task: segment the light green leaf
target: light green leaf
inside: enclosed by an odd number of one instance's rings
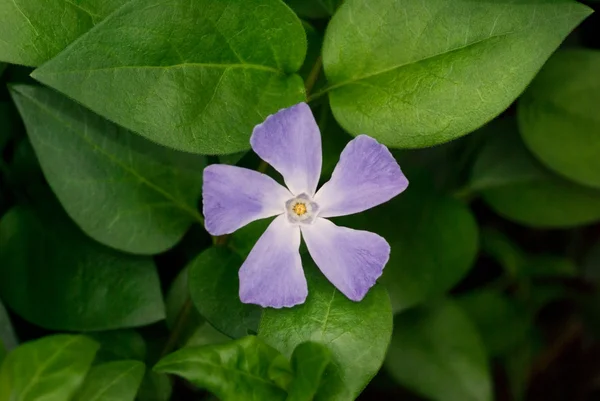
[[[230,341],[232,339],[216,329],[211,325],[207,322],[205,322],[199,326],[189,338],[185,344],[185,347],[195,347],[207,345],[218,344],[222,344]]]
[[[523,343],[533,325],[533,318],[526,310],[524,306],[496,291],[484,289],[480,289],[463,295],[456,300],[458,304],[473,322],[477,328],[488,352],[491,357],[505,355]]]
[[[145,366],[142,362],[136,361],[116,361],[95,366],[89,372],[82,386],[78,391],[72,401],[133,401],[135,397],[145,372]]]
[[[287,392],[274,380],[281,378],[282,373],[288,375],[287,381],[291,380],[291,373],[288,361],[277,351],[254,336],[249,336],[226,344],[197,347],[185,348],[163,358],[155,367],[155,371],[174,374],[182,377],[199,387],[207,389],[224,401],[238,401],[242,399],[246,401],[284,400]]]
[[[316,268],[313,263],[303,262],[308,283],[309,294],[305,303],[292,308],[274,309],[264,309],[258,335],[289,358],[296,347],[307,341],[317,342],[328,347],[332,355],[332,369],[325,375],[333,382],[327,385],[323,385],[318,400],[346,400],[359,394],[381,367],[390,338],[392,329],[392,313],[389,298],[384,288],[380,285],[374,286],[360,303],[351,301],[333,287]],[[343,383],[344,389],[339,388],[338,383]]]
[[[331,361],[331,353],[326,347],[321,344],[313,342],[307,342],[299,345],[294,349],[291,359],[291,363],[294,374],[294,379],[291,383],[286,401],[310,401],[314,400],[320,385],[325,370]]]
[[[408,308],[427,299],[443,294],[462,279],[473,265],[478,250],[478,228],[474,217],[468,208],[460,202],[447,196],[441,195],[425,188],[415,178],[406,191],[388,203],[358,215],[340,219],[341,225],[357,229],[372,231],[382,236],[390,243],[391,249],[390,259],[384,270],[381,281],[389,291],[394,313]]]
[[[127,0],[9,0],[0,2],[0,13],[3,17],[3,21],[0,27],[0,60],[16,64],[21,64],[29,66],[37,66],[53,57],[115,9],[124,4]]]
[[[593,50],[571,49],[557,52],[548,62],[534,80],[520,99],[518,106],[519,127],[526,145],[549,168],[579,184],[600,187],[600,158],[600,118],[597,113],[600,99],[600,51]]]
[[[342,4],[343,0],[284,0],[299,16],[310,18],[324,18],[333,15],[338,7]]]
[[[524,89],[547,59],[563,40],[592,10],[571,0],[533,0],[522,2],[503,0],[480,2],[469,0],[346,0],[332,19],[327,29],[323,50],[324,69],[331,86],[328,90],[333,114],[346,130],[355,135],[367,133],[389,146],[407,148],[425,147],[449,141],[472,131],[496,116],[509,106]]]
[[[491,380],[484,347],[476,329],[459,307],[450,301],[443,301],[409,310],[396,317],[393,336],[388,353],[385,366],[390,374],[403,385],[421,395],[435,401],[492,401]]]
[[[151,371],[147,371],[141,384],[137,398],[138,401],[169,401],[171,398],[172,390],[172,386],[170,378],[166,374],[158,373]]]
[[[171,247],[180,240],[193,221],[204,221],[195,208],[201,192],[202,171],[205,165],[205,157],[187,154],[156,145],[105,120],[57,93],[41,87],[18,85],[12,88],[12,94],[27,127],[27,131],[47,180],[67,212],[86,233],[101,243],[124,251],[141,254],[159,253]]]
[[[305,99],[302,79],[294,73],[301,67],[306,51],[306,38],[301,22],[287,6],[278,0],[187,1],[133,0],[108,17],[58,56],[34,72],[31,76],[61,91],[101,115],[158,143],[189,152],[209,154],[221,154],[238,152],[249,148],[249,140],[253,127],[264,120],[266,116]]]
[[[70,401],[75,392],[83,382],[98,347],[95,342],[84,336],[66,335],[57,335],[26,343],[11,352],[6,358],[0,370],[0,401]]]
[[[6,310],[4,306],[0,300],[0,343],[3,349],[9,351],[17,346],[18,342],[17,338],[13,329],[10,319]],[[0,364],[1,367],[1,361]]]
[[[100,344],[100,348],[96,356],[95,363],[113,361],[127,359],[132,359],[142,361],[146,359],[146,344],[144,338],[136,331],[129,328],[124,330],[116,330],[93,333],[88,335],[93,339]]]
[[[213,247],[204,251],[188,265],[189,273],[189,289],[194,305],[200,313],[210,324],[223,333],[233,338],[239,338],[256,332],[260,318],[261,308],[255,305],[243,304],[239,298],[239,286],[238,271],[244,260],[228,249],[221,247]]]
[[[37,198],[37,207],[19,206],[9,211],[0,221],[0,295],[9,307],[26,320],[48,329],[80,331],[97,331],[146,325],[164,318],[164,308],[158,276],[152,259],[132,256],[116,252],[93,241],[79,231],[50,196]]]
[[[471,181],[474,187],[478,188],[487,204],[503,217],[531,227],[550,228],[566,228],[600,220],[600,191],[578,185],[561,178],[544,169],[525,148],[518,134],[515,121],[510,119],[506,121],[492,123],[504,125],[502,130],[493,130],[495,135],[491,135],[478,156],[471,174]]]

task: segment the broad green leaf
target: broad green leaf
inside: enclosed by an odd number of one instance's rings
[[[342,126],[354,135],[367,133],[388,146],[406,148],[426,147],[445,142],[471,132],[505,110],[524,89],[547,59],[563,40],[593,10],[571,0],[531,0],[524,2],[505,0],[479,2],[470,0],[346,0],[332,19],[326,33],[323,50],[324,68],[330,84],[328,91],[333,113]]]
[[[394,313],[407,308],[428,299],[444,293],[461,280],[472,266],[476,256],[478,247],[478,229],[475,219],[469,209],[459,201],[422,187],[415,177],[406,191],[390,202],[358,215],[340,219],[341,225],[357,229],[372,231],[382,236],[389,242],[391,249],[390,259],[384,270],[381,281],[389,291]]]
[[[268,219],[263,219],[252,222],[241,228],[232,234],[228,243],[228,247],[234,251],[243,258],[246,258],[258,240],[266,230],[274,218],[266,218]]]
[[[185,347],[195,347],[207,345],[218,344],[229,342],[232,339],[216,329],[211,325],[207,322],[205,322],[198,327],[185,343]]]
[[[204,251],[188,265],[189,273],[189,289],[193,303],[202,316],[213,326],[223,333],[233,338],[239,338],[256,332],[260,318],[261,308],[255,305],[243,304],[239,298],[239,286],[238,271],[243,262],[242,258],[225,247],[213,247]]]
[[[324,18],[333,15],[338,7],[342,4],[343,0],[285,0],[289,7],[301,17],[314,18]]]
[[[435,401],[492,401],[490,372],[488,366],[484,347],[475,327],[460,308],[451,301],[442,301],[433,304],[421,306],[398,315],[395,320],[394,332],[386,360],[387,371],[400,383],[419,394]]]
[[[458,304],[473,322],[477,328],[481,337],[490,356],[493,357],[506,354],[520,345],[525,339],[533,325],[533,319],[520,303],[496,291],[484,289],[480,289],[460,296],[457,300]]]
[[[288,380],[292,378],[288,361],[277,351],[254,336],[249,336],[226,344],[185,348],[163,358],[155,367],[155,371],[173,374],[184,378],[192,383],[213,393],[223,401],[237,401],[242,399],[246,401],[285,400],[286,392],[275,380],[283,373],[289,375]]]
[[[486,143],[478,156],[471,173],[471,181],[475,187],[481,191],[483,198],[490,207],[504,217],[527,226],[545,228],[565,228],[589,223],[600,220],[600,191],[578,185],[554,175],[537,162],[524,146],[518,134],[515,120],[510,120],[492,123],[504,125],[502,130],[495,130]]]
[[[70,401],[73,395],[83,382],[92,362],[98,346],[95,342],[84,336],[68,335],[54,335],[23,344],[11,352],[6,358],[0,370],[0,401]]]
[[[80,331],[97,331],[146,325],[164,318],[164,308],[158,276],[152,259],[122,254],[101,245],[88,238],[72,223],[52,198],[48,196],[37,199],[38,205],[34,208],[30,206],[18,206],[10,210],[0,221],[0,295],[9,307],[26,320],[48,329]]]
[[[295,73],[301,67],[306,51],[306,38],[301,22],[287,6],[278,0],[187,1],[132,0],[111,15],[53,59],[34,72],[32,76],[42,82],[61,91],[101,115],[158,143],[193,153],[216,154],[232,153],[248,149],[252,129],[270,114],[304,99],[303,81]]]
[[[592,50],[573,49],[556,52],[533,81],[519,101],[518,107],[519,127],[526,145],[543,163],[556,172],[580,184],[596,187],[600,187],[600,158],[600,118],[598,114],[598,106],[600,99],[600,51]]]
[[[136,361],[118,361],[114,362],[110,362],[92,367],[87,376],[82,386],[78,391],[72,401],[133,401],[135,397],[145,372],[145,366],[142,362]]]
[[[331,353],[326,347],[321,344],[313,342],[308,342],[298,345],[294,350],[291,359],[291,363],[294,374],[294,378],[288,391],[288,396],[285,401],[310,401],[314,400],[320,385],[325,370],[331,361]]]
[[[307,341],[317,342],[329,348],[332,355],[332,367],[331,374],[339,376],[337,382],[343,383],[349,396],[336,386],[323,385],[319,400],[345,400],[358,395],[381,367],[390,338],[392,329],[392,312],[389,298],[383,286],[379,285],[374,286],[360,303],[351,301],[333,287],[313,264],[303,262],[307,278],[309,294],[305,303],[292,308],[274,309],[270,308],[264,310],[259,330],[259,336],[290,358],[296,347]]]
[[[96,356],[95,363],[130,359],[142,361],[146,359],[146,344],[144,338],[136,331],[129,328],[124,330],[115,330],[102,332],[92,333],[89,336],[100,344],[100,348]]]
[[[21,64],[29,66],[37,66],[53,57],[115,9],[123,4],[128,0],[7,0],[0,2],[0,14],[3,22],[0,26],[0,60],[16,64]]]
[[[159,253],[171,247],[180,240],[193,221],[203,221],[195,208],[201,191],[202,171],[205,165],[204,157],[187,154],[156,145],[92,113],[63,96],[46,88],[22,85],[12,86],[12,93],[27,127],[27,131],[47,180],[67,212],[86,233],[101,243],[124,251],[141,254]]]
[[[4,306],[0,300],[0,343],[3,349],[9,351],[17,346],[18,341],[13,328],[8,314]],[[1,361],[0,364],[1,367]]]

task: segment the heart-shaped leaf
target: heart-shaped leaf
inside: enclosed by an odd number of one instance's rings
[[[51,196],[36,198],[36,206],[18,206],[10,210],[0,221],[0,295],[9,307],[28,321],[49,329],[60,330],[87,331],[105,330],[145,325],[164,318],[164,308],[158,276],[153,261],[149,258],[126,255],[101,245],[88,238],[71,222]]]
[[[367,133],[388,146],[406,148],[425,147],[445,142],[470,132],[496,116],[509,106],[524,89],[547,59],[563,40],[592,10],[571,0],[513,2],[508,0],[479,2],[470,0],[346,0],[331,20],[326,33],[323,50],[323,63],[330,86],[328,92],[333,113],[342,126],[354,135]]]
[[[323,385],[319,396],[327,400],[346,400],[359,394],[381,367],[390,338],[392,329],[392,313],[389,298],[383,286],[379,285],[374,286],[363,300],[357,303],[349,300],[329,283],[313,264],[305,261],[304,265],[308,283],[309,293],[306,302],[293,308],[273,309],[264,309],[258,335],[289,358],[296,347],[309,340],[325,345],[331,351],[333,368],[328,374],[337,376],[336,384],[342,383],[345,388],[341,389],[336,385]],[[332,382],[336,378],[328,377]]]
[[[556,172],[578,183],[600,188],[600,157],[600,119],[598,115],[598,107],[600,100],[600,51],[588,50],[566,50],[557,52],[547,63],[520,99],[518,111],[520,131],[527,146],[543,163]]]
[[[0,401],[36,401],[40,400],[51,401],[69,401],[75,392],[83,382],[99,345],[85,336],[65,335],[55,335],[21,345],[7,356],[0,370]]]
[[[203,221],[195,207],[201,191],[202,171],[205,165],[204,157],[187,154],[156,145],[105,120],[54,91],[40,87],[17,85],[12,88],[12,93],[26,124],[27,131],[47,180],[67,212],[84,231],[93,238],[107,245],[123,251],[142,254],[159,253],[171,247],[180,240],[193,221]]]
[[[198,386],[208,390],[224,401],[237,401],[242,399],[246,401],[285,400],[287,391],[279,384],[281,379],[288,384],[291,379],[291,373],[288,361],[277,351],[254,336],[249,336],[226,344],[184,348],[163,358],[155,367],[156,371],[178,375]]]
[[[145,372],[145,366],[142,362],[136,361],[115,361],[95,366],[91,368],[82,386],[78,391],[72,401],[132,401],[134,400]]]
[[[253,128],[270,114],[304,100],[304,87],[301,78],[294,73],[301,67],[306,51],[306,38],[301,22],[283,2],[276,0],[187,1],[133,0],[116,11],[60,54],[31,74],[37,79],[59,90],[103,116],[156,142],[184,151],[208,154],[234,153],[249,148],[249,138]]]

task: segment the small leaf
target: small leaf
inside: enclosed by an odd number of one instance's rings
[[[386,360],[386,367],[389,373],[403,385],[421,395],[435,401],[492,401],[491,380],[484,347],[476,329],[459,307],[449,301],[443,301],[409,310],[396,317],[393,337]]]
[[[318,343],[312,342],[307,342],[299,345],[295,348],[291,358],[291,363],[294,374],[294,379],[291,383],[286,401],[310,401],[314,400],[320,385],[325,370],[331,361],[331,353],[326,347]]]
[[[489,126],[502,126],[493,129],[495,135],[490,136],[477,158],[471,174],[471,181],[475,187],[481,191],[483,198],[490,207],[504,217],[528,226],[543,228],[567,228],[600,220],[600,191],[578,185],[554,175],[542,167],[525,148],[517,132],[516,123],[512,118],[493,123]]]
[[[54,335],[23,344],[11,352],[6,358],[0,370],[0,401],[36,401],[40,400],[49,401],[69,401],[75,392],[83,382],[98,347],[95,342],[84,336],[66,335]]]
[[[493,357],[506,354],[520,345],[526,338],[533,325],[533,319],[522,305],[498,292],[484,289],[480,289],[466,294],[457,299],[457,303],[475,324],[490,356]]]
[[[146,325],[164,318],[164,307],[156,267],[150,258],[132,256],[116,252],[89,239],[73,225],[51,196],[41,196],[36,201],[35,208],[28,206],[18,206],[9,211],[0,221],[0,295],[9,307],[26,320],[48,329],[80,331],[97,331]]]
[[[107,363],[93,367],[89,372],[82,386],[75,395],[73,401],[133,401],[135,397],[145,372],[145,366],[142,362],[136,361],[118,361]]]
[[[146,359],[146,344],[144,338],[137,331],[130,329],[124,330],[116,330],[93,333],[88,335],[93,339],[100,344],[100,348],[96,356],[95,363],[121,360],[126,359],[132,359],[142,361]]]
[[[21,64],[29,66],[37,66],[53,57],[111,12],[126,2],[126,0],[79,0],[75,1],[63,0],[15,0],[0,2],[0,13],[3,17],[3,22],[0,28],[0,60],[15,64]]]
[[[276,0],[187,1],[133,0],[122,7],[56,57],[35,71],[32,76],[45,84],[61,91],[99,114],[160,144],[193,153],[212,154],[233,153],[248,149],[252,129],[270,114],[304,100],[303,82],[295,73],[300,68],[306,52],[306,38],[301,22],[283,2]]]
[[[282,372],[286,372],[292,379],[288,361],[278,352],[254,336],[249,336],[226,344],[197,347],[185,348],[163,358],[155,367],[155,371],[173,374],[180,376],[200,387],[208,390],[224,401],[237,401],[241,399],[247,401],[284,400],[287,392],[274,381],[274,375],[279,376]]]
[[[600,51],[575,49],[558,52],[547,62],[520,99],[518,106],[519,127],[526,145],[543,163],[556,172],[580,184],[600,188],[600,158],[600,119],[598,115],[598,105],[600,101]]]
[[[146,371],[146,373],[141,384],[137,398],[138,401],[168,401],[171,399],[172,391],[172,384],[170,379],[166,374],[158,373],[151,371]]]
[[[332,356],[333,373],[339,376],[349,395],[336,386],[322,386],[323,394],[319,393],[322,400],[342,400],[357,396],[381,367],[390,338],[392,329],[392,313],[389,298],[384,288],[380,285],[374,286],[360,303],[351,301],[333,287],[316,268],[313,263],[303,262],[308,282],[309,294],[306,302],[293,308],[273,309],[264,309],[258,335],[289,358],[296,347],[307,341],[317,342],[330,349]]]
[[[243,304],[239,298],[239,286],[238,271],[244,261],[239,256],[226,248],[214,247],[204,251],[188,265],[189,273],[189,289],[194,305],[200,313],[210,324],[223,333],[233,338],[243,337],[257,330],[261,312],[261,308],[255,305]]]
[[[473,265],[478,250],[478,229],[476,221],[468,207],[456,200],[423,187],[417,184],[411,186],[398,197],[385,204],[361,214],[340,219],[340,225],[374,232],[382,236],[389,242],[391,249],[390,259],[384,270],[381,280],[388,290],[394,313],[444,293],[461,280]]]
[[[195,208],[201,191],[202,171],[205,165],[205,158],[179,152],[156,145],[101,118],[54,91],[40,87],[21,85],[12,86],[12,94],[27,127],[27,131],[47,180],[67,212],[86,233],[101,243],[123,251],[141,254],[159,253],[171,247],[180,240],[193,221],[203,221]]]
[[[525,88],[547,59],[573,29],[593,11],[589,8],[570,0],[532,0],[522,3],[505,1],[483,2],[468,0],[346,0],[328,24],[323,49],[324,69],[330,84],[328,91],[332,110],[339,123],[352,135],[369,134],[388,146],[406,148],[426,147],[446,142],[470,132],[492,119],[506,109]]]

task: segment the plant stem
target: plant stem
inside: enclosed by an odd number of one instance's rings
[[[192,311],[193,306],[192,301],[189,295],[181,308],[178,314],[172,330],[166,343],[162,351],[160,356],[161,358],[165,356],[171,352],[177,345],[181,339],[180,338],[184,331],[189,317]]]
[[[322,66],[322,57],[323,56],[319,55],[308,76],[305,83],[305,88],[307,99],[309,99],[309,96],[319,76]]]

